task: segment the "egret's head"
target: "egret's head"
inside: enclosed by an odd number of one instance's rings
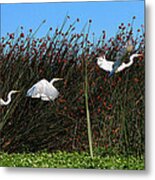
[[[144,55],[142,54],[136,54],[136,57],[144,57]]]
[[[53,78],[54,82],[55,81],[63,80],[63,78]]]
[[[142,54],[133,54],[133,56],[132,54],[130,58],[132,59],[137,58],[144,57],[144,55]]]
[[[54,82],[63,80],[63,78],[53,78],[50,82],[50,83],[54,83]]]
[[[21,92],[18,90],[11,90],[12,95],[13,94]]]

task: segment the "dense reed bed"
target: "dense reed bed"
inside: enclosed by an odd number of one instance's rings
[[[63,150],[64,151],[84,151],[88,150],[87,122],[86,118],[85,95],[85,67],[87,67],[88,102],[92,134],[92,141],[93,149],[97,149],[97,151],[101,156],[105,153],[114,153],[130,155],[140,155],[144,154],[145,133],[144,110],[144,93],[145,89],[144,82],[145,77],[144,74],[145,67],[144,58],[136,59],[133,65],[129,68],[109,78],[107,73],[98,67],[96,63],[96,57],[106,54],[107,59],[114,61],[117,55],[130,39],[134,47],[131,53],[140,53],[144,54],[144,29],[143,24],[138,30],[134,29],[133,23],[136,17],[132,17],[132,22],[126,25],[122,23],[118,26],[118,30],[114,36],[110,38],[106,37],[106,31],[101,32],[100,38],[95,41],[95,34],[91,32],[91,27],[93,23],[90,19],[80,32],[76,32],[76,24],[81,22],[78,18],[67,26],[65,25],[72,21],[69,16],[66,16],[60,28],[54,29],[51,27],[45,36],[37,39],[36,34],[39,29],[45,22],[44,20],[36,31],[30,30],[26,35],[23,26],[17,33],[8,33],[5,37],[1,37],[0,50],[0,97],[6,97],[8,92],[12,89],[17,89],[21,91],[18,95],[14,95],[11,104],[5,107],[0,107],[0,132],[1,137],[0,142],[1,150],[9,153],[16,152],[35,152],[45,149],[49,151]],[[60,92],[60,97],[53,102],[44,102],[39,99],[33,99],[26,97],[26,92],[34,83],[43,78],[50,80],[54,77],[63,77],[64,81],[54,84]],[[129,61],[129,56],[123,56],[122,61]]]

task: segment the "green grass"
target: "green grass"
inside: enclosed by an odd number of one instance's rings
[[[72,153],[57,151],[59,152],[53,153],[42,152],[34,153],[28,153],[18,154],[20,153],[14,154],[16,153],[10,154],[0,152],[0,166],[3,167],[24,167],[45,168],[80,168],[85,169],[83,168],[94,169],[118,169],[122,170],[126,169],[133,170],[144,170],[144,157],[138,157],[130,156],[126,157],[121,155],[109,156],[108,155],[103,157],[99,156],[95,156],[92,160],[88,153],[85,152],[81,153],[74,152]]]

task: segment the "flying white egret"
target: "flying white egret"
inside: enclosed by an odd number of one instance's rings
[[[12,90],[8,93],[7,100],[8,101],[4,101],[1,97],[0,100],[0,105],[3,106],[8,105],[11,101],[11,95],[17,93],[21,91],[16,90]]]
[[[132,65],[134,61],[134,58],[138,57],[142,57],[144,55],[140,54],[132,54],[130,57],[130,61],[127,63],[124,62],[120,63],[121,61],[118,60],[117,62],[109,61],[107,60],[105,56],[101,57],[98,57],[97,59],[97,63],[99,67],[108,72],[110,72],[109,76],[110,76],[114,73],[117,73],[124,70],[126,68]]]
[[[27,96],[30,96],[32,98],[42,98],[40,99],[44,101],[48,101],[52,100],[53,101],[58,97],[59,93],[57,89],[53,86],[53,83],[60,80],[63,80],[63,78],[54,78],[49,82],[45,79],[43,79],[38,82],[31,87],[27,92]]]

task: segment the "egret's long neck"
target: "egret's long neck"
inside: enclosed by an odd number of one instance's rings
[[[134,54],[130,56],[130,60],[129,63],[126,64],[126,67],[128,67],[132,65],[133,63],[133,59],[138,56],[135,54]]]
[[[62,78],[53,78],[50,82],[50,84],[54,85],[52,84],[57,81],[62,80]]]
[[[130,56],[130,62],[134,63],[133,62],[134,58],[138,57],[138,54],[134,54]]]
[[[11,96],[13,92],[10,91],[7,97],[7,100],[5,102],[2,98],[1,101],[3,105],[8,105],[11,101]]]
[[[11,101],[11,96],[13,93],[14,92],[10,91],[7,97],[7,99],[6,103],[9,104]]]
[[[3,105],[8,105],[10,103],[8,101],[4,101],[1,97],[0,102],[0,104]]]
[[[59,80],[57,79],[53,79],[50,81],[50,84],[54,85],[52,84],[57,81]]]
[[[138,54],[134,54],[130,56],[130,60],[129,63],[125,64],[125,68],[131,66],[133,64],[134,60],[134,58],[138,57]]]

